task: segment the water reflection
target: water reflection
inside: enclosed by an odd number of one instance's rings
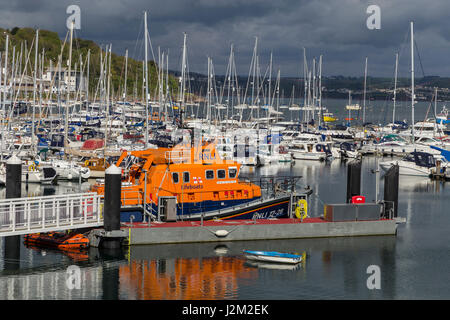
[[[219,257],[185,258],[159,259],[132,261],[128,266],[121,266],[119,272],[122,289],[134,293],[134,299],[183,300],[210,299],[218,299],[235,298],[238,290],[238,279],[246,278],[255,279],[257,275],[254,269],[244,265],[245,261],[234,257],[219,256]]]
[[[441,185],[445,184],[444,182],[433,180],[427,177],[404,176],[400,176],[399,181],[399,189],[402,191],[406,191],[412,193],[423,193],[436,192],[436,193],[440,192]]]
[[[88,261],[89,259],[89,251],[87,250],[75,250],[77,249],[69,250],[71,249],[60,250],[48,248],[44,248],[33,245],[27,244],[26,243],[25,247],[33,252],[35,252],[38,254],[45,256],[48,252],[52,252],[58,254],[62,254],[68,257],[74,262],[79,262]]]
[[[299,269],[303,265],[302,263],[294,264],[290,264],[272,263],[268,263],[252,261],[248,261],[243,265],[247,266],[260,269],[284,270],[289,270],[293,271]]]
[[[418,178],[401,176],[399,186],[399,216],[407,216],[407,223],[399,226],[398,236],[310,239],[194,244],[139,246],[118,252],[108,252],[92,248],[84,253],[64,252],[20,245],[20,254],[11,259],[5,252],[5,241],[0,238],[0,299],[253,299],[367,299],[448,298],[450,294],[448,286],[448,258],[441,253],[448,251],[449,236],[448,229],[449,220],[448,209],[450,198],[445,183]],[[295,166],[281,165],[273,169],[276,175],[301,175],[300,186],[310,185],[319,196],[311,197],[310,214],[321,215],[323,203],[336,203],[346,201],[346,163],[338,159],[328,163],[309,161],[296,161]],[[245,260],[242,254],[243,249],[288,252],[307,252],[306,263],[297,267],[252,263]],[[371,171],[375,166],[375,159],[370,157],[363,160],[362,175],[362,192],[370,202],[375,196],[375,176]],[[29,185],[26,191],[35,195],[54,192],[60,193],[78,189],[78,183],[61,183],[57,186]],[[75,264],[81,268],[82,286],[80,290],[68,290],[66,268]],[[378,265],[381,270],[381,290],[369,290],[366,285],[368,275],[366,271],[369,265]],[[250,170],[253,177],[269,174],[263,168]],[[381,177],[379,194],[383,196],[383,181]]]

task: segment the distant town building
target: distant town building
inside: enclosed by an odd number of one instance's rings
[[[61,92],[67,92],[68,89],[71,93],[72,92],[80,90],[83,92],[85,92],[87,88],[87,79],[85,76],[81,76],[81,73],[77,71],[71,70],[69,77],[67,68],[62,68],[60,69],[53,67],[47,69],[46,74],[45,72],[42,79],[44,82],[48,82],[47,91],[51,82],[53,81],[53,91],[57,92],[59,87],[61,88]]]

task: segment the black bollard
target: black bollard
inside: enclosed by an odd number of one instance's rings
[[[22,161],[14,155],[6,161],[6,198],[20,198],[21,196],[22,165]],[[5,261],[5,270],[18,270],[20,266],[20,235],[11,236],[5,237],[5,249],[4,253]],[[17,209],[16,216],[16,222],[18,222],[20,217]]]
[[[351,200],[353,196],[360,195],[361,181],[361,161],[352,161],[348,163],[347,176],[347,197],[346,202],[351,204]]]
[[[120,230],[120,219],[121,197],[121,170],[117,167],[115,165],[111,165],[105,172],[105,181],[104,204],[104,227],[105,231]]]
[[[384,177],[385,181],[384,188],[385,212],[386,217],[389,211],[393,209],[393,217],[397,217],[398,207],[398,198],[399,176],[399,165],[393,165],[387,172]]]
[[[6,165],[6,198],[21,198],[21,191],[22,169],[22,163],[20,159],[13,155],[12,157],[7,160]]]
[[[121,197],[121,169],[114,165],[111,165],[105,172],[105,181],[104,204],[104,230],[108,232],[120,230],[120,219]],[[109,248],[115,248],[120,247],[120,239],[113,237],[108,237],[103,239],[102,243],[102,247]]]

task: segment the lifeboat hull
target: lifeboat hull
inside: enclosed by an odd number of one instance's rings
[[[231,205],[223,208],[206,211],[197,210],[192,206],[186,204],[178,206],[177,219],[186,221],[187,220],[201,220],[199,219],[210,220],[216,219],[225,220],[250,219],[261,219],[288,218],[289,212],[290,196],[284,196],[274,199],[259,199],[235,205]],[[130,222],[130,217],[133,216],[133,222],[139,222],[143,221],[143,213],[141,208],[122,208],[121,217],[121,222]],[[150,212],[158,212],[157,206],[152,206],[148,205],[147,210]],[[152,217],[157,220],[159,218],[155,215]],[[223,201],[218,203],[219,207]]]

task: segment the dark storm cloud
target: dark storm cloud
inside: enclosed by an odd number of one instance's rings
[[[400,70],[401,76],[408,76],[409,64],[409,21],[415,21],[415,36],[425,74],[450,75],[450,67],[447,62],[450,51],[450,21],[448,17],[450,2],[446,0],[437,0],[430,2],[415,0],[388,1],[384,0],[366,1],[355,0],[321,1],[279,0],[275,1],[257,0],[112,0],[82,1],[18,0],[14,1],[0,0],[1,5],[0,20],[3,27],[26,26],[57,31],[62,38],[66,33],[67,5],[75,4],[81,7],[81,30],[76,30],[76,36],[93,40],[102,45],[112,43],[114,52],[122,55],[128,47],[131,56],[141,59],[143,55],[143,10],[148,11],[148,24],[153,50],[156,55],[158,45],[163,50],[169,50],[170,68],[179,70],[183,32],[187,32],[190,71],[206,72],[207,55],[212,57],[217,75],[225,72],[231,43],[235,45],[235,54],[239,74],[248,73],[255,37],[259,39],[258,51],[263,74],[269,60],[269,54],[273,51],[274,69],[280,68],[283,76],[302,76],[303,56],[302,48],[306,47],[309,64],[312,58],[323,54],[323,70],[325,75],[362,75],[364,70],[364,58],[369,57],[369,75],[380,76],[392,76],[395,52],[401,52]],[[381,30],[369,30],[366,26],[366,9],[371,3],[381,7]]]

